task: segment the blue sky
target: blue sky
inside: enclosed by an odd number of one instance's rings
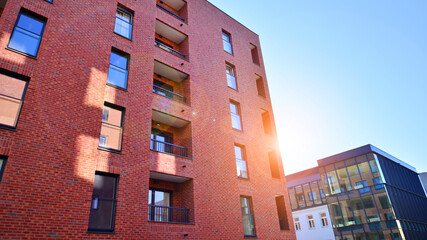
[[[415,167],[420,172],[427,172],[427,0],[378,0],[374,1],[362,0],[353,1],[333,0],[312,1],[298,0],[291,1],[283,0],[262,1],[258,0],[209,0],[216,6],[255,32],[260,35],[261,45],[270,91],[285,171],[288,174],[316,166],[316,160],[370,143]]]

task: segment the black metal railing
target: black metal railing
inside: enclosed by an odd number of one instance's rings
[[[158,86],[154,85],[153,86],[153,92],[171,99],[179,102],[186,103],[186,98],[180,95],[168,90]]]
[[[174,13],[161,5],[159,4],[157,4],[155,5],[164,11],[170,14],[180,20],[184,22],[185,22],[185,19]]]
[[[149,205],[148,214],[148,220],[151,221],[158,222],[179,223],[189,223],[189,209],[183,208],[168,207],[164,206]]]
[[[188,155],[188,153],[187,148],[169,143],[164,142],[152,139],[151,140],[150,149],[154,151],[162,152],[167,153],[173,154],[178,156],[187,157]]]
[[[188,60],[187,56],[175,50],[169,46],[168,46],[157,40],[155,40],[155,46],[156,46],[163,49],[164,50],[169,52],[176,56],[180,57],[180,58]]]

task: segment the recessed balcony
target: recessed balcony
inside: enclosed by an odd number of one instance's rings
[[[189,178],[155,172],[150,172],[150,181],[149,185],[150,187],[148,201],[148,221],[153,222],[157,222],[181,224],[191,224],[194,220],[194,215],[193,210],[194,206],[193,195],[193,181]]]
[[[156,46],[182,59],[189,60],[188,51],[188,38],[185,34],[158,20],[156,20],[155,31],[155,46]]]
[[[155,61],[154,65],[153,84],[153,93],[157,94],[178,102],[184,103],[189,105],[190,101],[189,102],[190,89],[188,75],[184,73],[174,69],[160,62]]]
[[[186,22],[187,14],[187,4],[185,1],[179,0],[157,0],[156,6],[161,10],[183,22]]]
[[[190,122],[162,112],[153,109],[152,114],[152,119],[151,140],[150,149],[154,151],[168,154],[186,158],[191,158],[191,147],[192,143],[191,134],[191,124]]]

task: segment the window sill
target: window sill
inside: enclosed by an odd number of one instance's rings
[[[249,182],[249,178],[237,177],[237,179],[247,181]]]
[[[229,88],[237,92],[239,92],[238,89],[235,89],[227,85],[228,87]]]
[[[225,50],[223,51],[232,56],[234,56],[234,54],[229,52]]]
[[[6,125],[0,124],[0,129],[9,130],[7,131],[17,132],[17,131],[16,127],[11,127]]]
[[[4,49],[11,51],[25,56],[33,59],[37,60],[37,57],[26,53],[24,52],[22,52],[18,50],[11,48],[7,47]]]
[[[132,38],[130,38],[130,39],[118,33],[113,31],[114,34],[128,40],[131,42],[133,42]]]
[[[117,234],[113,231],[103,231],[99,230],[101,231],[92,230],[88,230],[87,233],[90,234],[113,234],[111,235]]]
[[[126,88],[123,88],[121,87],[107,82],[106,85],[117,89],[121,90],[125,92],[128,92]]]
[[[232,127],[232,130],[237,131],[235,132],[243,133],[243,130],[237,129]]]
[[[249,236],[245,235],[244,238],[247,239],[245,238],[252,239],[256,239],[259,237],[255,236]]]
[[[156,223],[171,224],[175,224],[190,225],[195,225],[195,223],[187,223],[171,222],[166,222],[156,221],[148,220],[149,223]]]
[[[96,149],[103,151],[111,152],[113,153],[122,154],[122,151],[121,150],[117,150],[108,148],[101,147],[97,146],[99,147]]]

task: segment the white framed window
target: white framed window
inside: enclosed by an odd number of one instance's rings
[[[313,220],[313,215],[307,215],[308,222],[309,228],[310,229],[314,229],[315,227],[314,218]]]
[[[224,51],[229,52],[227,53],[233,54],[232,51],[231,37],[230,34],[223,31],[222,34],[223,43]]]
[[[327,227],[329,225],[326,213],[320,213],[321,220],[322,226],[323,227]]]
[[[296,231],[297,231],[301,230],[301,226],[299,220],[299,218],[294,218],[294,223]]]
[[[237,84],[235,75],[235,71],[234,67],[229,64],[226,64],[226,68],[227,82],[228,87],[232,88],[236,90],[237,90]]]
[[[232,125],[233,128],[241,131],[242,130],[241,121],[240,107],[238,103],[230,101],[230,109],[231,113]]]

